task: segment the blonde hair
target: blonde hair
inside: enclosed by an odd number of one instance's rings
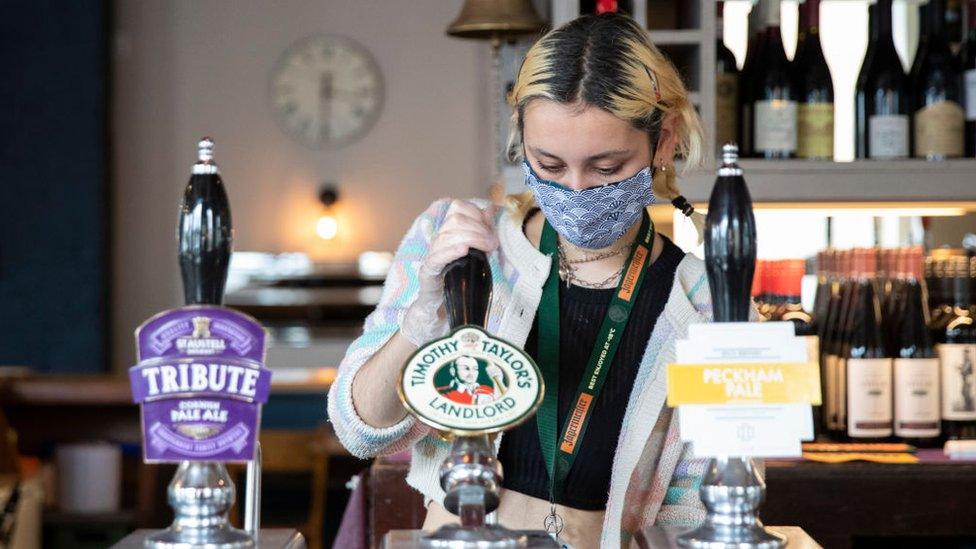
[[[525,106],[533,99],[543,98],[566,104],[587,104],[601,108],[650,134],[653,156],[664,118],[674,115],[677,138],[676,155],[686,160],[686,169],[700,166],[705,162],[701,123],[679,74],[672,64],[649,39],[645,30],[628,16],[614,13],[583,16],[547,33],[532,46],[525,56],[512,89],[507,98],[512,108],[507,154],[511,161],[521,160],[523,155],[522,131]],[[673,165],[664,170],[656,166],[653,184],[655,195],[671,200],[679,198],[687,207],[677,188],[675,171]],[[510,206],[523,215],[535,205],[531,191],[509,197]]]

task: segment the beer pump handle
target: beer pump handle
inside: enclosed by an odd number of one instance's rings
[[[486,254],[482,250],[471,249],[467,255],[452,262],[445,267],[444,274],[445,307],[447,312],[451,329],[464,325],[475,325],[484,328],[492,290],[491,272]]]
[[[206,136],[198,143],[198,161],[194,164],[190,180],[185,190],[179,214],[178,235],[178,253],[186,305],[198,304],[221,305],[228,272],[233,238],[229,201],[217,165],[213,160],[214,141]]]
[[[755,269],[756,253],[756,226],[750,195],[738,163],[738,150],[735,144],[725,144],[722,150],[722,163],[709,202],[704,234],[705,262],[713,306],[714,322],[744,322],[749,320],[751,287]]]
[[[229,201],[217,166],[213,161],[214,140],[204,137],[198,144],[198,160],[195,164],[180,207],[177,232],[178,254],[186,305],[221,306],[232,248],[232,231]],[[258,523],[248,521],[255,531],[250,533],[231,527],[227,516],[236,499],[236,487],[225,465],[212,454],[197,459],[181,461],[168,489],[168,497],[176,517],[169,528],[147,536],[144,546],[153,549],[169,549],[175,547],[206,547],[216,549],[246,549],[255,547]],[[254,504],[259,501],[260,482],[249,482],[245,513],[250,517],[256,515]],[[252,463],[248,470],[259,475],[260,469],[255,470]],[[184,398],[195,398],[194,392],[188,392]]]
[[[738,150],[735,144],[725,144],[722,149],[722,163],[710,198],[704,236],[706,269],[713,303],[713,320],[717,322],[744,322],[749,321],[751,284],[755,269],[756,251],[756,225],[750,195],[738,163]],[[751,458],[720,455],[709,460],[699,492],[706,514],[704,522],[697,528],[679,535],[676,543],[681,547],[735,547],[743,549],[782,549],[786,540],[782,535],[765,530],[757,514],[765,495],[765,483],[759,475]]]
[[[496,509],[499,501],[497,488],[501,483],[501,468],[486,434],[454,437],[450,455],[441,467],[441,485],[445,492],[444,507],[460,517],[462,528],[480,528],[484,526],[485,515]],[[491,295],[491,272],[486,253],[472,248],[468,254],[448,264],[444,270],[445,306],[452,330],[465,325],[474,325],[484,328]],[[446,532],[447,537],[453,536],[455,532]]]

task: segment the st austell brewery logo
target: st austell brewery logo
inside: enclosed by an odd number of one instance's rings
[[[211,322],[211,318],[204,316],[196,316],[191,319],[193,330],[189,336],[180,337],[176,339],[176,346],[179,351],[187,355],[209,355],[222,352],[225,348],[225,340],[222,338],[212,337],[210,328]]]
[[[423,422],[443,430],[462,433],[493,432],[511,427],[526,419],[543,396],[538,368],[524,352],[503,340],[493,337],[478,327],[464,326],[446,337],[431,342],[416,352],[409,361],[403,372],[399,388],[403,401]]]

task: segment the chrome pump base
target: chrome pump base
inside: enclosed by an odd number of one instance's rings
[[[175,513],[174,523],[168,528],[147,538],[144,546],[154,549],[246,549],[256,547],[252,536],[241,530],[232,527],[226,516],[235,499],[235,487],[223,463],[182,461],[168,488],[168,500]]]
[[[786,537],[765,529],[758,517],[758,510],[765,496],[765,484],[755,472],[751,460],[737,457],[711,459],[700,492],[701,499],[707,511],[705,522],[696,529],[681,535],[677,538],[678,546],[696,549],[779,549],[786,546]]]
[[[498,494],[502,479],[501,465],[494,456],[487,435],[456,436],[453,442],[451,454],[441,466],[441,484],[445,491],[445,508],[460,518],[461,524],[448,524],[420,540],[420,547],[426,549],[512,549],[526,546],[526,540],[524,536],[500,526],[485,524],[485,515],[496,509],[499,502]]]

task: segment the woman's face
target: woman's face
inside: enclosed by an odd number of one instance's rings
[[[578,105],[568,105],[545,99],[535,99],[526,104],[523,115],[523,140],[526,159],[540,178],[557,182],[565,187],[577,190],[606,184],[628,178],[651,164],[651,150],[647,134],[637,129],[630,123],[600,108],[588,105],[581,111]]]

